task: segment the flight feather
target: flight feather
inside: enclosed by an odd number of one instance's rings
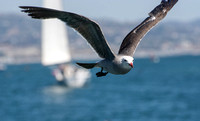
[[[162,2],[149,13],[149,17],[148,17],[140,24],[129,33],[124,39],[120,47],[118,54],[124,55],[133,56],[137,47],[141,40],[148,32],[149,31],[158,23],[165,17],[170,9],[176,4],[178,0],[162,0]]]
[[[23,6],[21,6],[19,7],[23,9],[22,12],[28,13],[29,16],[36,19],[42,19],[57,18],[65,22],[66,24],[74,29],[80,33],[88,42],[94,49],[100,57],[108,59],[113,59],[115,55],[113,53],[104,37],[104,36],[99,26],[96,22],[92,21],[89,19],[83,16],[73,13],[67,12],[51,9],[39,7]]]

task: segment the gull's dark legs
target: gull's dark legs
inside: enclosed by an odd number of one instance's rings
[[[105,72],[104,74],[103,69],[102,67],[101,70],[101,71],[97,73],[96,74],[97,78],[98,77],[106,76],[108,73],[109,72]]]

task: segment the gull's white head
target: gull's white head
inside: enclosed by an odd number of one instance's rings
[[[133,68],[133,64],[134,58],[130,56],[121,56],[121,63],[123,67],[129,69]]]

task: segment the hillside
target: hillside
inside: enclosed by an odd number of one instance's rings
[[[0,61],[6,61],[10,63],[36,62],[40,61],[41,26],[40,28],[41,21],[31,19],[25,16],[19,15],[10,14],[8,15],[0,15]],[[162,22],[150,31],[141,42],[136,52],[135,57],[144,57],[153,55],[162,56],[176,55],[185,54],[200,54],[200,20],[197,20],[189,23],[169,22]],[[105,20],[96,20],[102,28],[103,33],[111,46],[116,53],[123,39],[139,22],[132,22],[122,23],[110,20]],[[72,55],[75,59],[80,59],[95,58],[97,57],[95,53],[89,47],[84,39],[70,28],[68,28],[68,32],[70,43],[70,47]],[[90,57],[87,57],[88,53],[90,54]]]

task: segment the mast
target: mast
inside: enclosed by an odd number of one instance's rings
[[[42,20],[42,47],[42,64],[46,66],[51,65],[66,63],[71,61],[71,57],[68,42],[68,40],[66,27],[64,23],[57,19],[50,19],[46,20]],[[47,8],[57,9],[58,10],[62,10],[62,0],[43,0],[43,6]]]

